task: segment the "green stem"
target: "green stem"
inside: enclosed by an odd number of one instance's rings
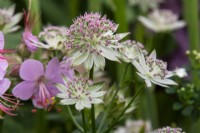
[[[81,127],[74,117],[71,110],[69,106],[67,106],[67,110],[70,117],[76,127],[82,132],[84,132],[83,128]]]
[[[108,112],[112,106],[111,106],[115,99],[115,97],[116,97],[119,90],[121,86],[121,84],[123,81],[127,72],[129,65],[128,63],[127,63],[124,68],[122,76],[120,82],[120,84],[117,88],[114,95],[113,96],[111,100],[110,106],[107,107],[105,111],[105,114],[104,114],[99,126],[98,131],[97,129],[97,133],[99,133],[100,132],[102,127],[105,123],[106,117],[108,116]]]
[[[115,125],[120,119],[124,114],[126,111],[131,105],[136,98],[141,92],[142,89],[144,85],[144,83],[142,83],[140,87],[137,91],[133,98],[131,100],[128,104],[120,114],[114,121],[111,125],[104,133],[109,133],[109,132]]]
[[[184,13],[187,24],[188,31],[189,35],[189,43],[190,43],[189,47],[192,52],[192,50],[196,50],[199,51],[200,49],[200,45],[199,47],[200,42],[200,38],[199,23],[199,7],[198,9],[199,1],[197,0],[184,0]],[[200,86],[199,80],[198,73],[197,74],[194,70],[194,72],[192,72],[192,79],[195,85],[196,85]]]
[[[39,109],[41,110],[38,110],[36,115],[35,122],[35,133],[42,133],[47,132],[47,125],[46,114],[46,110]]]
[[[85,117],[84,110],[80,111],[82,112],[82,122],[83,120],[84,133],[87,133],[86,125],[85,121]]]
[[[96,133],[96,126],[95,113],[95,109],[94,104],[92,104],[91,113],[92,127],[92,133]],[[94,67],[92,67],[92,69],[90,71],[89,75],[89,79],[93,80]]]

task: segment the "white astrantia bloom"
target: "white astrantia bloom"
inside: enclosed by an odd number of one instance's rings
[[[22,16],[22,13],[18,13],[14,15],[15,7],[15,5],[14,5],[10,6],[10,7],[6,9],[7,8],[3,9],[0,9],[0,32],[1,30],[4,34],[16,31],[17,30],[21,27],[17,25],[16,24],[21,20]]]
[[[119,26],[105,17],[107,16],[101,16],[100,14],[96,13],[87,13],[77,18],[67,31],[66,48],[72,50],[71,57],[73,66],[77,66],[83,64],[87,71],[88,71],[92,68],[93,64],[94,66],[103,70],[105,66],[105,58],[106,58],[113,61],[117,61],[119,62],[120,55],[116,48],[119,48],[119,41],[123,38],[129,34],[127,33],[115,34],[118,27]]]
[[[75,108],[80,111],[81,110],[85,108],[91,108],[91,105],[94,104],[98,104],[103,103],[103,99],[102,101],[99,97],[103,96],[106,92],[107,91],[98,91],[103,88],[103,83],[99,83],[93,84],[92,81],[85,78],[75,78],[72,80],[63,79],[65,80],[65,85],[61,84],[58,84],[56,85],[60,93],[57,94],[57,98],[58,97],[62,99],[60,102],[61,105],[71,105],[75,104]]]
[[[185,68],[177,68],[173,71],[174,73],[174,74],[180,78],[183,78],[188,76],[187,72]]]
[[[171,71],[168,71],[167,68],[167,63],[162,61],[163,60],[156,59],[156,51],[154,50],[149,56],[145,58],[143,54],[140,54],[139,59],[139,61],[134,60],[132,63],[134,63],[133,64],[139,72],[136,73],[145,80],[147,87],[151,87],[153,83],[163,87],[168,87],[168,85],[177,85],[177,83],[170,79],[168,79],[174,75]]]
[[[120,45],[123,47],[119,48],[119,52],[122,54],[121,58],[126,62],[132,62],[134,60],[138,60],[138,57],[141,52],[145,55],[147,55],[147,51],[144,48],[143,44],[142,44],[139,42],[137,42],[133,40],[128,40],[124,42],[123,41]]]
[[[153,11],[148,15],[148,17],[141,16],[139,17],[139,21],[145,26],[151,30],[158,33],[159,32],[165,32],[174,30],[179,29],[185,26],[187,24],[183,21],[178,20],[178,16],[171,11],[172,10],[162,9],[157,9]]]
[[[63,26],[48,26],[44,28],[44,30],[39,33],[39,39],[40,41],[38,42],[33,44],[34,46],[46,49],[53,50],[63,50],[65,46],[66,36],[66,32],[67,28]]]
[[[142,133],[140,132],[148,133],[150,132],[152,127],[151,128],[151,123],[149,121],[137,120],[127,120],[124,127],[119,127],[113,132],[116,133]]]
[[[158,8],[160,3],[164,2],[164,0],[129,0],[129,4],[133,6],[139,6],[143,11],[147,11],[149,9],[154,9]]]

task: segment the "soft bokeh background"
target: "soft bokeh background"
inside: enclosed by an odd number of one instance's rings
[[[107,14],[108,18],[119,24],[118,32],[130,32],[130,35],[125,39],[133,39],[139,41],[144,44],[148,51],[149,52],[155,48],[157,50],[159,58],[160,58],[168,62],[169,69],[172,70],[177,67],[187,66],[188,62],[187,56],[185,55],[185,51],[189,48],[189,44],[187,28],[180,29],[172,32],[160,34],[150,43],[154,46],[148,50],[148,45],[150,42],[147,41],[149,37],[156,36],[152,32],[145,28],[136,18],[140,15],[145,15],[150,11],[145,6],[141,8],[139,5],[133,5],[130,0],[58,0],[33,0],[31,11],[35,13],[38,19],[34,31],[35,35],[39,32],[43,26],[50,24],[60,26],[70,26],[75,18],[87,12],[100,12],[102,15]],[[62,133],[67,132],[71,133],[74,127],[70,119],[63,112],[58,113],[56,109],[49,112],[38,111],[35,113],[32,112],[33,107],[30,101],[24,103],[25,106],[21,106],[17,113],[18,113],[18,117],[12,117],[6,116],[5,120],[3,123],[3,133]],[[173,104],[177,98],[176,96],[166,94],[164,89],[158,87],[149,92],[145,92],[140,100],[137,110],[132,113],[133,118],[138,119],[149,119],[151,122],[154,129],[160,127],[169,125],[170,126],[177,126],[188,132],[191,125],[191,118],[184,116],[178,111],[173,111]],[[178,14],[180,19],[184,19],[184,8],[183,6],[184,0],[163,0],[164,2],[160,4],[159,8],[169,9]],[[14,33],[6,35],[6,47],[14,49],[21,41],[21,35],[24,26],[22,20],[20,23],[21,29]],[[0,0],[0,7],[8,7],[9,5],[16,4],[16,12],[21,12],[27,9],[28,0]],[[120,77],[120,69],[121,65],[117,65],[117,63],[109,62],[108,63],[106,70],[113,83],[116,80]],[[133,78],[136,76],[130,72],[127,78]],[[43,126],[42,130],[38,131],[39,126]],[[45,118],[39,116],[44,115],[45,113]],[[158,36],[164,36],[162,38]]]

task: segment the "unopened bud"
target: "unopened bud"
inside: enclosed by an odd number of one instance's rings
[[[15,64],[11,69],[11,71],[9,75],[13,77],[19,77],[19,74],[20,64]]]
[[[31,53],[27,48],[27,46],[26,45],[22,43],[23,44],[20,44],[17,48],[17,54],[23,58],[26,58],[30,57]]]

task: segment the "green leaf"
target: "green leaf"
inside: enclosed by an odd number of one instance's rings
[[[184,106],[179,102],[177,102],[173,104],[173,108],[174,110],[178,110],[182,108]]]

